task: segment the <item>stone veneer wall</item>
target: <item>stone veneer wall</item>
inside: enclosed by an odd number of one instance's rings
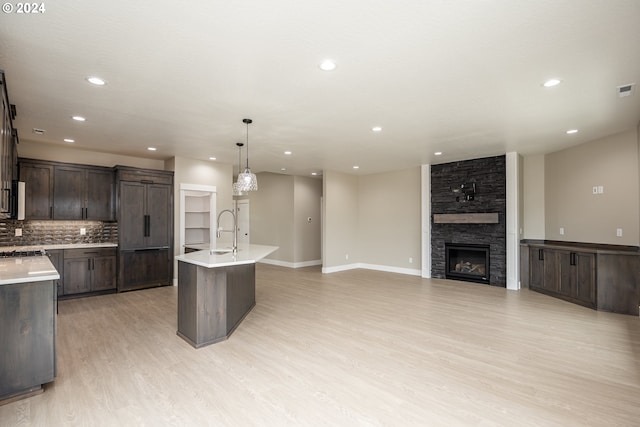
[[[434,224],[431,217],[432,278],[445,278],[445,243],[464,244],[481,244],[490,246],[490,260],[489,281],[491,285],[506,287],[506,156],[493,157],[441,164],[431,166],[431,206],[432,214],[481,213],[499,213],[499,224]],[[453,189],[465,183],[476,183],[476,193],[473,201],[464,201],[460,193],[454,193]],[[458,202],[455,197],[461,197]]]
[[[7,246],[23,246],[59,244],[98,243],[118,243],[118,222],[84,221],[45,221],[27,220],[23,221],[13,220],[0,220],[0,247]],[[16,237],[15,233],[16,228],[22,228],[22,237]],[[86,228],[86,235],[80,235],[80,228]]]

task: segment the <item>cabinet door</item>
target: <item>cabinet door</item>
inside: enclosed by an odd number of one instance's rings
[[[558,272],[557,265],[558,261],[557,256],[557,251],[549,249],[544,249],[544,276],[543,289],[550,292],[558,292],[558,278],[557,280]]]
[[[153,286],[166,285],[171,284],[172,279],[171,274],[171,260],[168,249],[155,249],[151,250],[124,251],[120,253],[120,275],[121,279],[118,286],[118,291],[123,291],[143,288]]]
[[[574,297],[578,300],[588,304],[594,308],[596,303],[595,268],[595,254],[576,252],[574,256],[575,261],[574,272],[574,285],[573,283]]]
[[[146,247],[145,226],[146,222],[145,213],[145,184],[134,182],[121,181],[119,185],[119,204],[120,204],[118,221],[120,248],[124,250],[133,249],[141,249]]]
[[[147,184],[147,207],[146,212],[148,216],[147,246],[153,248],[170,246],[172,228],[171,219],[172,215],[171,208],[171,187],[166,185]]]
[[[568,297],[572,297],[573,289],[574,267],[572,263],[573,254],[568,251],[557,251],[556,254],[558,275],[557,277],[558,283],[557,290],[560,294]]]
[[[115,254],[111,256],[99,256],[92,259],[92,276],[91,291],[96,291],[112,289],[116,289],[116,258]]]
[[[63,285],[64,289],[64,294],[67,295],[87,292],[91,291],[90,283],[91,263],[91,258],[73,258],[64,260],[64,281]]]
[[[54,189],[53,219],[60,220],[79,220],[84,219],[84,200],[86,196],[86,184],[85,169],[83,168],[68,166],[55,166]]]
[[[114,175],[111,171],[96,169],[88,169],[86,177],[87,192],[85,206],[85,218],[89,220],[95,220],[110,221],[114,220],[114,202],[113,191]]]
[[[25,219],[52,219],[53,197],[53,177],[54,169],[52,165],[46,165],[35,163],[22,163],[20,166],[20,179],[25,182]]]
[[[542,248],[532,247],[531,246],[529,256],[529,266],[530,270],[529,287],[535,289],[539,289],[543,288],[544,284],[544,251]]]

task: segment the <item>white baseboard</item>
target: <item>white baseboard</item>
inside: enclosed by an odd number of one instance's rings
[[[381,265],[370,264],[362,263],[358,263],[354,264],[351,264],[333,267],[325,268],[322,269],[322,273],[326,274],[355,269],[365,269],[388,272],[417,276],[421,276],[421,270],[417,269],[412,269]]]
[[[302,268],[312,266],[322,265],[322,260],[315,260],[295,263],[264,258],[258,261],[259,262],[272,265],[296,269],[297,268]]]
[[[395,267],[391,266],[368,264],[359,264],[360,268],[381,271],[396,273],[417,276],[421,276],[422,273],[420,269],[414,269]]]

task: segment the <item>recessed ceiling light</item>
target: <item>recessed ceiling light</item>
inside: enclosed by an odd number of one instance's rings
[[[335,70],[336,66],[336,64],[333,60],[327,59],[328,60],[324,60],[319,66],[321,70],[326,71],[331,71]]]
[[[311,175],[316,176],[319,174],[316,172],[312,172]]]
[[[84,117],[80,116],[72,116],[72,119],[76,121],[84,122],[86,119]]]
[[[147,149],[150,151],[155,151],[158,149],[154,147],[148,147]]]
[[[359,169],[359,166],[355,165],[354,167],[353,165],[353,169]]]
[[[46,131],[43,129],[37,128],[33,128],[32,131],[34,134],[39,135],[43,135]]]
[[[88,77],[85,79],[90,83],[97,86],[102,86],[106,84],[105,80],[102,79],[98,77],[92,76]]]
[[[292,155],[292,152],[290,151],[284,151],[284,154],[287,155]]]
[[[382,129],[382,127],[376,126],[377,127],[373,127],[372,130],[374,132],[380,132]]]
[[[578,132],[578,130],[576,129],[570,129],[572,130],[567,130],[566,133],[569,134],[574,134]]]
[[[75,141],[74,139],[66,138],[65,137],[64,142],[70,143],[74,143]]]
[[[546,87],[552,87],[557,85],[561,83],[562,82],[558,79],[557,79],[553,78],[555,79],[550,79],[545,82],[544,82],[543,86]]]
[[[209,156],[209,160],[216,160],[216,157],[212,157],[214,156],[210,157]]]
[[[434,153],[435,156],[439,156],[442,155],[442,152],[439,151]]]
[[[282,168],[279,170],[283,171],[286,171],[286,168]]]

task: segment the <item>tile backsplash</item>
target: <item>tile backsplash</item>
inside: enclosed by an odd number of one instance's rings
[[[15,220],[0,220],[0,246],[23,246],[53,244],[98,243],[118,243],[118,229],[117,222],[85,221],[45,221],[27,220],[23,221]],[[16,236],[16,229],[22,229],[22,236]],[[85,228],[86,234],[81,234],[80,229]]]

